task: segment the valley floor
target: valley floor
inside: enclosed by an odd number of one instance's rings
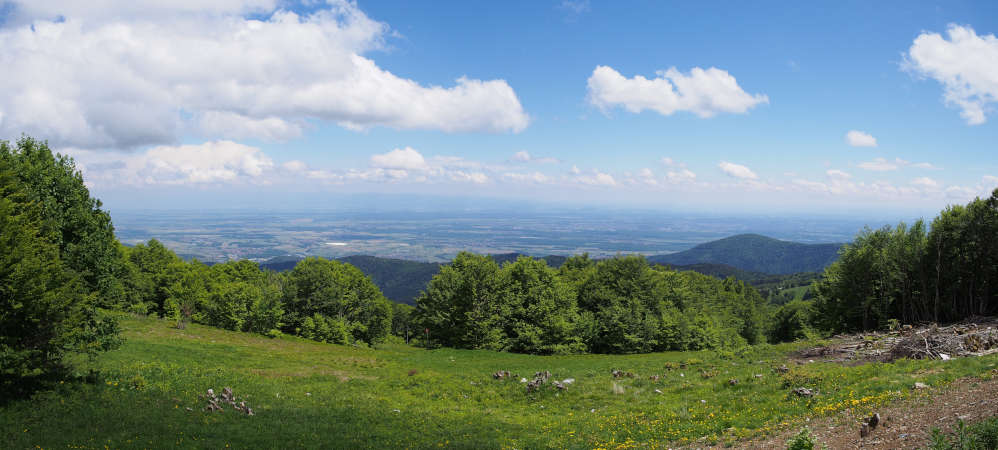
[[[127,343],[93,362],[79,361],[80,381],[62,383],[45,392],[0,406],[0,440],[9,448],[148,448],[175,447],[218,448],[653,448],[718,446],[779,448],[806,423],[832,448],[871,446],[886,448],[922,446],[931,426],[946,426],[962,415],[969,420],[997,414],[998,381],[993,381],[998,355],[940,360],[900,360],[893,363],[842,364],[832,361],[800,361],[801,352],[831,342],[757,346],[735,352],[674,352],[639,355],[538,356],[447,349],[425,350],[396,344],[373,349],[322,344],[291,337],[272,338],[193,325],[178,331],[168,321],[121,316]],[[857,419],[879,411],[886,423],[861,443]],[[208,388],[220,398],[225,387],[233,390],[234,403],[216,398],[223,411],[206,412]],[[522,381],[547,370],[553,376],[538,390],[529,393]],[[818,393],[806,398],[792,392],[802,386]],[[493,373],[507,370],[511,376],[495,379]],[[83,382],[90,368],[100,375]],[[914,382],[927,384],[928,389],[912,390]],[[552,383],[566,381],[564,391]]]

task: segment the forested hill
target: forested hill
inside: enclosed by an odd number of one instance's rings
[[[355,255],[336,259],[355,266],[372,279],[386,297],[395,302],[413,305],[420,292],[425,288],[427,284],[439,270],[441,264],[437,263],[413,261],[364,255]],[[280,272],[290,270],[303,258],[288,256],[273,258],[260,264],[261,268]],[[516,253],[490,255],[500,265],[514,261],[522,254]],[[542,258],[552,267],[558,267],[565,261],[566,257],[562,256],[550,256]]]
[[[779,240],[756,234],[742,234],[698,245],[689,250],[666,255],[651,256],[647,259],[652,263],[680,266],[706,263],[728,265],[745,271],[775,274],[788,274],[802,272],[820,272],[837,259],[839,250],[843,244],[805,244]]]
[[[337,259],[355,266],[371,279],[381,290],[386,297],[394,302],[414,305],[417,297],[440,268],[441,263],[422,262],[362,255],[354,255]],[[688,265],[668,265],[676,271],[691,271],[723,279],[733,277],[754,286],[768,298],[770,290],[808,284],[817,274],[805,274],[803,281],[789,278],[785,275],[778,275],[744,270],[724,264],[699,263]],[[260,268],[280,272],[291,270],[303,258],[291,256],[274,257],[259,264]],[[515,261],[522,253],[509,253],[489,256],[501,265]],[[551,255],[542,258],[550,267],[559,268],[566,260],[565,256]],[[651,257],[648,262],[655,264]]]

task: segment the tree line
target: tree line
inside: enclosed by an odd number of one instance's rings
[[[360,270],[348,264],[316,258],[306,258],[285,274],[263,271],[252,261],[235,261],[209,266],[196,261],[186,262],[155,240],[129,248],[116,239],[111,219],[100,201],[92,197],[72,158],[52,153],[46,142],[24,137],[14,143],[0,141],[0,342],[0,392],[15,393],[36,381],[63,372],[65,357],[73,352],[92,356],[121,345],[120,328],[108,309],[172,318],[180,326],[192,321],[233,330],[270,334],[289,333],[324,342],[370,344],[383,341],[392,329],[392,305]]]
[[[741,346],[765,341],[768,310],[765,301],[753,288],[731,278],[722,280],[693,272],[677,272],[658,266],[651,266],[642,256],[626,256],[596,261],[585,255],[569,257],[557,270],[548,266],[546,261],[523,257],[501,266],[491,257],[464,252],[439,270],[418,299],[411,320],[421,328],[429,345],[542,354],[583,353],[632,353],[671,350],[694,350]]]
[[[953,205],[946,208],[928,226],[922,219],[909,226],[902,222],[896,226],[862,230],[853,242],[842,250],[839,260],[828,268],[813,289],[818,296],[812,306],[814,314],[813,324],[823,329],[836,332],[887,328],[892,324],[913,324],[923,322],[951,322],[974,316],[986,316],[998,313],[998,188],[987,199],[977,198],[965,205]]]

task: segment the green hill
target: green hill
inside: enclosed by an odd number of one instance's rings
[[[726,265],[750,272],[760,272],[774,274],[788,274],[802,272],[819,272],[836,260],[842,244],[805,244],[779,240],[756,234],[742,234],[698,245],[688,250],[672,254],[652,256],[648,258],[650,262],[677,266],[709,263]]]
[[[439,270],[440,264],[436,263],[413,261],[364,255],[345,256],[336,260],[348,263],[356,267],[369,277],[381,290],[385,297],[398,303],[414,305],[416,299],[427,284]],[[260,264],[260,268],[278,271],[284,271],[291,270],[303,258],[290,256],[274,257]],[[524,255],[517,253],[491,255],[500,265],[509,262],[515,261],[518,257]],[[562,256],[548,256],[543,258],[550,266],[558,267],[565,261],[566,257]]]
[[[194,325],[178,331],[169,321],[121,315],[125,346],[91,360],[81,359],[75,369],[79,375],[27,399],[0,399],[0,440],[5,448],[470,448],[623,448],[622,443],[649,448],[684,447],[701,442],[736,447],[752,445],[748,439],[799,428],[806,418],[832,415],[849,407],[867,414],[877,405],[909,393],[914,380],[938,387],[958,377],[990,373],[998,356],[847,366],[820,362],[803,367],[794,366],[787,354],[806,347],[806,343],[752,346],[738,352],[672,352],[637,355],[537,356],[476,350],[424,349],[389,343],[376,349],[318,343],[288,336],[273,338]],[[207,389],[219,394],[226,386],[255,413],[251,417],[222,402],[223,412],[205,412]],[[493,373],[503,370],[532,379],[535,372],[551,371],[553,380],[574,379],[563,391],[550,381],[531,393],[518,378],[493,379]],[[803,401],[789,392],[800,383],[820,391],[822,395]],[[793,367],[787,375],[772,370],[784,364]],[[612,369],[635,374],[615,378]]]

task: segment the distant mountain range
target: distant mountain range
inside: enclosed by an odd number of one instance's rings
[[[733,277],[751,284],[768,284],[780,279],[779,275],[803,272],[820,272],[834,261],[842,244],[804,244],[779,240],[755,234],[742,234],[699,245],[688,250],[666,255],[648,256],[649,263],[667,265],[678,271],[689,270],[721,278]],[[439,271],[440,263],[421,262],[361,255],[336,258],[355,266],[371,278],[388,299],[401,303],[412,304],[433,276]],[[269,259],[259,265],[263,268],[278,271],[291,270],[303,258],[286,256]],[[551,255],[542,258],[552,267],[560,267],[567,258],[563,256]],[[521,253],[491,255],[500,264],[517,260]]]
[[[698,245],[688,250],[671,254],[651,256],[647,259],[652,263],[682,266],[701,264],[722,264],[746,271],[773,274],[787,274],[803,272],[820,272],[837,259],[839,250],[843,244],[805,244],[779,240],[756,234],[742,234]]]

